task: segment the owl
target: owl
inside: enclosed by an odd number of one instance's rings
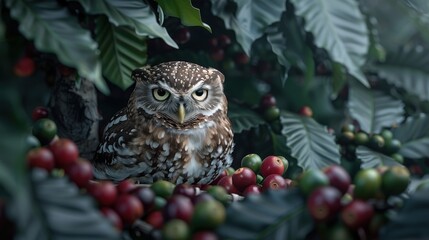
[[[165,62],[152,67],[145,67],[137,69],[132,72],[132,78],[136,83],[127,105],[110,119],[104,130],[104,135],[97,149],[93,162],[95,178],[110,180],[117,182],[126,179],[132,179],[142,183],[151,183],[160,179],[167,180],[174,183],[207,184],[216,178],[223,170],[231,165],[232,161],[231,154],[233,150],[233,134],[230,121],[227,116],[227,100],[223,90],[224,75],[216,69],[203,67],[196,64],[181,61]]]

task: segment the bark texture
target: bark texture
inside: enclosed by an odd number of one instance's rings
[[[68,138],[72,140],[78,145],[81,156],[89,160],[93,157],[99,142],[99,122],[101,118],[98,112],[97,97],[97,92],[92,82],[83,78],[77,77],[73,74],[66,77],[63,76],[58,78],[55,85],[50,102],[50,105],[52,116],[58,127],[58,136],[64,138]]]

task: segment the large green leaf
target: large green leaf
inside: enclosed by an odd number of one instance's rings
[[[89,31],[81,28],[76,18],[70,14],[66,8],[62,7],[55,1],[45,0],[35,1],[13,0],[6,0],[5,3],[10,9],[11,16],[20,22],[19,29],[22,34],[27,38],[34,41],[36,48],[46,52],[55,53],[60,61],[66,65],[76,68],[80,75],[94,82],[98,88],[105,93],[108,93],[108,89],[102,77],[101,70],[101,65],[98,60],[97,47],[96,42],[92,39]]]
[[[132,28],[139,36],[157,37],[161,38],[169,45],[175,48],[178,48],[177,44],[172,40],[165,28],[159,25],[155,15],[148,4],[143,1],[137,0],[129,0],[125,1],[121,0],[99,0],[95,1],[89,0],[76,0],[80,2],[87,12],[93,14],[105,14],[113,25],[118,26],[127,26]]]
[[[282,113],[280,120],[283,126],[282,130],[282,134],[286,136],[287,140],[287,146],[291,149],[293,157],[297,159],[297,164],[305,170],[315,168],[319,169],[331,165],[340,163],[340,158],[339,149],[335,142],[334,137],[328,133],[326,128],[319,124],[312,118],[300,116],[290,113]]]
[[[246,198],[242,201],[232,203],[227,210],[227,214],[226,221],[218,228],[217,232],[222,239],[241,239],[245,240],[258,239],[304,239],[312,228],[312,221],[306,209],[306,205],[303,197],[296,189],[285,191],[267,191],[261,195]]]
[[[81,193],[78,188],[65,177],[61,178],[50,177],[44,170],[34,169],[31,175],[32,190],[21,196],[28,198],[25,200],[18,200],[13,203],[11,207],[18,211],[22,208],[30,210],[23,215],[17,216],[17,221],[23,221],[27,224],[28,228],[18,234],[22,239],[120,239],[120,234],[106,218],[101,213],[96,206],[95,202],[90,196],[86,196]]]
[[[380,234],[380,239],[383,240],[410,239],[427,239],[427,236],[429,236],[429,229],[427,226],[427,217],[429,213],[429,192],[428,189],[414,192],[406,202],[404,207],[400,210],[398,214],[394,215],[389,223],[382,228]]]
[[[291,0],[295,7],[295,11],[297,15],[302,17],[306,20],[305,29],[314,34],[315,43],[318,47],[326,49],[333,61],[343,64],[348,70],[350,74],[354,76],[365,85],[369,85],[360,68],[364,64],[369,45],[368,31],[364,16],[359,9],[358,2],[354,0]]]
[[[212,13],[223,20],[226,28],[233,30],[235,32],[237,40],[249,56],[252,43],[257,39],[263,35],[267,28],[267,27],[276,22],[280,21],[282,13],[286,10],[286,5],[284,0],[272,0],[268,1],[264,0],[211,0],[212,4]]]
[[[182,24],[189,26],[199,26],[203,27],[210,32],[211,32],[210,26],[202,21],[199,9],[194,7],[191,2],[191,0],[156,0],[166,14],[170,16],[176,17],[181,19]]]
[[[135,32],[125,27],[117,27],[111,24],[104,15],[97,18],[96,33],[96,39],[99,44],[101,55],[104,76],[110,81],[123,89],[127,88],[134,83],[131,79],[131,72],[137,68],[142,66],[146,63],[147,57],[146,44],[145,37],[136,35]]]
[[[392,130],[395,138],[401,141],[402,145],[400,152],[404,157],[411,158],[420,158],[429,157],[429,117],[425,114],[424,116],[408,119],[407,122]]]
[[[363,146],[359,146],[356,150],[356,157],[361,160],[361,168],[367,169],[368,168],[374,168],[380,166],[388,166],[399,165],[399,163],[398,163],[390,157],[378,152],[372,150],[368,148]]]
[[[369,133],[377,133],[384,127],[390,127],[395,124],[399,124],[403,120],[404,110],[404,106],[402,102],[391,97],[383,92],[369,89],[356,82],[351,81],[349,92],[349,100],[348,105],[351,117],[358,121],[361,129]]]
[[[397,52],[388,52],[386,61],[372,67],[378,72],[379,76],[385,79],[390,83],[403,88],[410,93],[416,94],[421,100],[429,100],[429,70],[427,66],[429,65],[429,52],[420,48],[402,48]]]
[[[253,110],[233,103],[229,103],[228,114],[228,116],[232,124],[233,132],[236,133],[241,133],[242,131],[249,130],[252,128],[257,127],[263,124],[265,124],[265,121]]]

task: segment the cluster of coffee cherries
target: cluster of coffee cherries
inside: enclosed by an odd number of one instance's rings
[[[218,239],[214,231],[216,227],[223,223],[226,215],[224,206],[231,201],[231,197],[224,188],[217,186],[206,186],[203,193],[198,187],[185,184],[175,185],[167,181],[159,180],[150,185],[136,184],[130,180],[125,180],[115,184],[110,181],[93,181],[93,170],[90,162],[79,157],[78,148],[74,142],[68,139],[56,137],[57,126],[50,118],[48,108],[38,107],[32,111],[32,117],[34,121],[33,134],[40,144],[32,148],[27,155],[27,161],[30,168],[39,168],[58,176],[65,175],[82,190],[94,198],[102,214],[120,231],[133,228],[137,222],[142,222],[150,226],[151,231],[141,232],[151,237],[156,237],[164,239]],[[140,231],[129,231],[135,233]]]
[[[250,194],[259,194],[264,191],[270,189],[276,190],[279,189],[286,189],[292,185],[292,180],[284,177],[289,165],[288,160],[281,156],[268,156],[262,160],[260,156],[256,154],[248,154],[241,159],[241,167],[236,170],[231,169],[223,171],[212,184],[215,184],[224,187],[229,194],[236,194],[244,196],[248,196]]]
[[[377,239],[380,228],[388,222],[387,211],[398,206],[391,199],[396,197],[407,189],[410,179],[410,174],[407,168],[401,165],[386,167],[379,167],[375,169],[363,169],[359,170],[352,180],[349,174],[341,166],[333,165],[320,170],[316,169],[306,171],[297,179],[299,187],[307,199],[307,205],[309,212],[316,224],[316,231],[321,239]]]
[[[354,154],[357,146],[365,146],[370,148],[373,150],[387,155],[399,163],[403,164],[404,160],[402,155],[398,153],[401,147],[401,142],[397,139],[394,138],[392,133],[389,129],[384,129],[379,133],[369,134],[363,131],[357,131],[353,124],[346,124],[341,128],[341,132],[339,136],[337,136],[337,141],[342,147],[342,155],[349,159],[353,159],[355,158]]]
[[[141,216],[141,220],[148,224],[154,229],[158,231],[163,239],[219,239],[214,231],[218,226],[224,222],[226,215],[224,204],[228,204],[230,198],[226,191],[222,188],[218,186],[210,186],[203,192],[198,187],[186,184],[180,184],[176,185],[164,180],[158,180],[149,187],[141,187],[133,191],[143,204],[145,209],[143,216]]]

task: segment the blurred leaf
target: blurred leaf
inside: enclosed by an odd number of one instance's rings
[[[366,16],[366,23],[368,27],[369,33],[369,42],[368,59],[374,61],[384,62],[386,58],[386,53],[384,47],[380,44],[379,33],[376,25],[377,23],[377,18],[368,14]]]
[[[19,30],[27,39],[34,40],[34,45],[41,51],[55,53],[60,61],[64,64],[76,68],[80,75],[94,82],[98,89],[105,93],[109,91],[102,77],[101,70],[101,65],[98,60],[97,47],[96,42],[92,39],[89,30],[82,29],[75,17],[71,15],[67,9],[61,6],[55,1],[45,0],[35,1],[13,0],[6,0],[6,6],[10,8],[10,13],[13,18],[20,22]]]
[[[359,146],[356,150],[356,157],[361,160],[361,168],[367,169],[368,168],[374,168],[380,166],[389,166],[400,165],[400,164],[390,157],[379,152],[374,151],[368,148],[363,146]]]
[[[133,82],[131,79],[131,72],[136,69],[143,66],[146,62],[147,58],[147,51],[145,37],[139,36],[134,33],[134,31],[124,27],[116,27],[111,24],[106,17],[102,16],[97,18],[96,30],[96,39],[99,44],[100,49],[103,69],[103,73],[107,79],[123,89],[127,89]]]
[[[241,239],[245,240],[258,239],[304,239],[312,228],[313,223],[311,218],[307,211],[305,202],[303,197],[296,189],[284,191],[283,190],[275,191],[266,191],[261,195],[248,197],[241,201],[237,202],[233,202],[227,210],[226,222],[218,228],[217,232],[221,239]]]
[[[132,28],[139,36],[157,37],[161,38],[169,45],[175,48],[178,48],[177,44],[170,37],[166,29],[158,24],[156,17],[150,6],[143,1],[137,0],[129,0],[125,1],[121,0],[99,0],[95,1],[89,0],[77,0],[85,8],[86,12],[93,14],[105,14],[113,25],[118,26],[127,26]]]
[[[166,14],[181,19],[182,24],[188,26],[199,26],[203,27],[211,33],[211,29],[209,25],[204,23],[201,18],[200,10],[192,5],[191,0],[156,0]]]
[[[407,158],[422,158],[429,157],[429,118],[426,114],[422,116],[408,119],[405,123],[396,128],[392,129],[393,133],[395,138],[401,141],[402,145],[399,153]]]
[[[119,232],[113,226],[101,213],[96,206],[95,201],[88,195],[83,195],[77,187],[65,177],[59,178],[49,176],[45,171],[39,169],[35,169],[31,171],[32,192],[27,192],[28,196],[33,201],[29,203],[31,207],[31,212],[27,212],[28,226],[31,226],[27,231],[31,230],[32,236],[25,232],[21,236],[27,235],[28,239],[120,239]]]
[[[231,29],[235,32],[237,40],[248,55],[250,55],[251,46],[254,41],[262,36],[266,30],[268,26],[276,22],[280,21],[282,13],[286,10],[286,5],[284,0],[273,0],[269,1],[259,0],[211,0],[212,6],[212,13],[222,19],[227,29]]]
[[[288,47],[284,53],[286,57],[292,65],[300,69],[304,73],[306,84],[314,77],[315,70],[315,66],[313,53],[309,46],[306,44],[306,40],[305,38],[306,32],[298,22],[293,12],[284,14],[285,18],[282,18],[281,22],[282,28],[284,32],[286,43]]]
[[[380,91],[368,89],[357,82],[352,81],[350,85],[349,94],[349,100],[348,105],[351,117],[358,121],[361,129],[369,133],[377,133],[384,127],[390,127],[395,124],[399,124],[404,118],[404,107],[403,103]]]
[[[347,75],[345,70],[341,64],[334,62],[332,65],[332,70],[333,74],[332,79],[332,85],[333,91],[335,96],[341,91],[347,82]]]
[[[229,103],[228,110],[228,116],[232,124],[233,132],[236,133],[240,133],[243,131],[249,130],[256,127],[266,123],[265,122],[254,110],[232,103]]]
[[[429,100],[429,71],[428,67],[429,63],[429,51],[424,50],[420,47],[411,48],[405,47],[396,52],[388,52],[386,62],[378,64],[373,67],[380,77],[384,78],[387,81],[395,86],[404,88],[408,92],[416,95],[423,100]]]
[[[410,198],[405,202],[405,206],[395,215],[391,219],[381,230],[380,235],[381,240],[409,239],[427,239],[427,236],[429,236],[429,229],[427,226],[427,217],[429,213],[429,190],[423,190],[417,191],[410,195]]]
[[[364,64],[369,45],[368,32],[364,17],[359,9],[358,2],[351,0],[327,0],[323,1],[305,0],[291,0],[295,7],[295,13],[299,16],[304,18],[306,22],[305,27],[306,30],[313,33],[316,45],[321,48],[325,48],[328,52],[333,61],[342,64],[348,69],[349,73],[362,82],[365,86],[369,85],[360,68]]]
[[[276,23],[268,27],[266,31],[267,35],[267,40],[271,46],[272,50],[277,57],[278,61],[284,68],[284,73],[281,79],[283,86],[288,76],[288,72],[290,68],[291,63],[289,61],[286,55],[287,49],[287,45],[285,36],[283,32],[282,27],[280,23]]]
[[[287,139],[287,146],[291,149],[292,153],[291,155],[298,160],[298,165],[305,170],[317,168],[318,169],[331,165],[340,163],[340,158],[339,149],[335,142],[334,136],[333,136],[328,133],[326,128],[317,123],[314,119],[289,113],[281,113],[280,120],[283,126],[282,133]]]

